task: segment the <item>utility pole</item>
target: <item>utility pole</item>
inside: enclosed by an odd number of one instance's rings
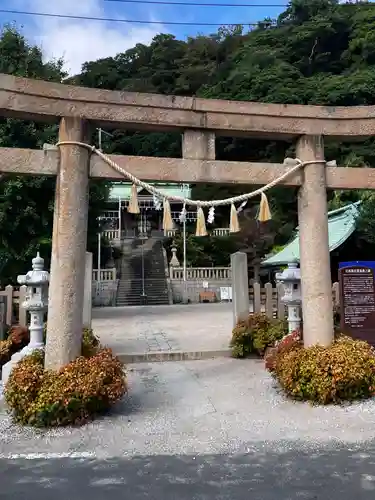
[[[98,134],[98,140],[99,150],[102,151],[102,138],[103,134],[104,134],[109,137],[114,137],[113,134],[110,133],[106,131],[101,128],[97,128]]]

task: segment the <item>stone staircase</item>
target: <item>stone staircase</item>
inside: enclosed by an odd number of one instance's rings
[[[122,256],[119,266],[119,281],[116,302],[116,306],[139,305],[162,305],[169,304],[168,284],[165,274],[164,259],[162,241],[156,238],[150,238],[142,242],[140,239],[129,240],[122,245]],[[142,278],[142,244],[143,246],[144,278],[144,285]]]

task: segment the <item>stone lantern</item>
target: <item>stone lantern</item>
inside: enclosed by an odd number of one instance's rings
[[[276,279],[284,285],[284,293],[282,298],[282,302],[287,305],[288,311],[288,329],[289,333],[301,327],[301,317],[300,313],[302,300],[301,295],[301,281],[300,270],[296,262],[288,264],[288,269],[286,269],[281,273],[276,274]]]
[[[30,337],[30,343],[22,350],[27,354],[36,349],[40,349],[44,348],[43,330],[44,328],[44,315],[48,308],[48,296],[49,272],[44,269],[44,259],[39,256],[39,251],[36,256],[32,261],[32,270],[25,275],[18,276],[17,280],[20,285],[26,285],[26,299],[22,305],[30,314],[30,323],[29,327]]]
[[[44,260],[37,252],[37,256],[32,261],[32,270],[25,275],[18,276],[17,280],[20,285],[26,285],[26,299],[21,306],[30,312],[30,326],[29,324],[30,339],[29,344],[20,351],[14,354],[9,362],[2,367],[2,383],[5,385],[12,369],[23,357],[30,354],[35,350],[44,348],[43,330],[44,328],[44,315],[48,307],[48,294],[49,272],[44,270]]]
[[[177,257],[177,248],[174,241],[173,241],[171,249],[172,252],[172,256],[170,262],[170,267],[180,267],[180,263]]]

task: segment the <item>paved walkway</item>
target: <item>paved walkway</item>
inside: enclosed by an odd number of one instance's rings
[[[15,427],[6,414],[0,414],[0,472],[3,478],[0,497],[33,500],[80,500],[87,497],[93,500],[130,498],[134,500],[247,500],[251,498],[262,500],[334,500],[373,499],[375,494],[375,401],[340,407],[317,407],[285,400],[274,387],[272,378],[264,371],[262,362],[254,360],[222,359],[173,363],[136,364],[129,373],[130,393],[111,415],[80,428],[61,429],[45,432]]]
[[[168,306],[141,306],[106,308],[97,308],[93,310],[93,329],[100,338],[103,344],[107,345],[119,354],[129,354],[178,352],[217,351],[228,350],[233,325],[232,304],[213,304],[176,305]]]

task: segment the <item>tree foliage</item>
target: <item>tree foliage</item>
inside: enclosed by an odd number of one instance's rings
[[[51,247],[55,178],[43,176],[34,177],[16,176],[3,176],[0,182],[0,260],[1,284],[15,283],[18,274],[23,274],[29,270],[32,259],[38,249],[49,264]],[[0,72],[33,78],[59,82],[66,76],[62,70],[62,60],[44,62],[41,50],[29,44],[23,36],[12,27],[5,27],[0,35]],[[58,126],[13,119],[0,119],[0,147],[13,147],[37,149],[42,147],[44,143],[56,143]],[[88,244],[90,249],[94,246],[96,230],[96,217],[106,198],[108,189],[105,183],[92,182],[90,188],[90,203]]]
[[[336,0],[292,0],[282,14],[275,20],[267,19],[258,23],[257,27],[248,31],[243,27],[222,28],[210,35],[178,40],[172,35],[157,35],[149,46],[139,44],[122,54],[84,65],[82,73],[73,79],[77,84],[102,88],[171,94],[178,95],[290,104],[308,104],[338,106],[375,105],[375,8],[370,2],[340,3]],[[217,138],[217,159],[245,161],[282,161],[285,155],[293,154],[293,144],[273,141],[227,137]],[[181,151],[178,137],[166,134],[121,133],[111,147],[119,151],[160,156],[179,156]],[[335,159],[342,166],[375,166],[375,144],[373,138],[361,143],[326,142],[326,160]],[[279,188],[272,191],[273,216],[279,228],[275,236],[275,244],[285,243],[297,223],[295,190]],[[193,188],[194,198],[215,199],[243,192],[245,187],[198,185]],[[348,197],[331,193],[332,205],[346,202]],[[350,193],[349,201],[360,199],[362,193]]]
[[[342,3],[336,0],[292,0],[277,19],[265,19],[250,30],[240,26],[221,28],[215,33],[179,40],[171,34],[157,34],[149,45],[141,44],[115,56],[84,64],[82,72],[67,81],[74,84],[107,89],[224,99],[290,104],[308,104],[328,106],[375,105],[375,8],[371,2]],[[34,199],[35,193],[54,192],[50,179],[36,180],[21,178],[0,188],[8,193],[14,193],[7,206],[18,204],[19,222],[10,222],[10,212],[0,212],[4,224],[1,230],[2,246],[15,259],[20,255],[26,258],[28,250],[10,240],[11,228],[16,227],[31,246],[40,245],[40,238],[50,234],[50,211],[39,207],[39,203],[51,204],[52,196]],[[27,44],[23,37],[11,29],[6,29],[0,41],[0,71],[59,81],[64,78],[61,68],[61,61],[43,62],[40,50]],[[134,132],[114,130],[114,138],[106,139],[106,150],[123,154],[174,157],[181,157],[181,138],[179,134]],[[294,143],[233,137],[221,137],[216,139],[216,157],[221,160],[281,162],[287,155],[294,155]],[[31,123],[3,120],[0,124],[0,145],[39,147],[43,142],[53,140],[56,132],[55,128]],[[271,198],[275,228],[274,245],[284,244],[297,224],[296,201],[296,190],[285,188],[272,189]],[[370,137],[367,141],[355,143],[326,140],[326,160],[336,159],[340,166],[375,167],[375,140]],[[219,199],[252,190],[257,186],[195,185],[193,189],[193,197],[203,199]],[[375,212],[375,199],[359,192],[344,193],[329,193],[330,207],[335,208],[349,201],[364,200],[362,214]],[[228,221],[228,212],[217,210],[217,222]],[[362,239],[372,245],[371,232],[362,230]],[[204,254],[206,246],[202,243],[199,252]],[[23,200],[28,200],[27,210]]]

